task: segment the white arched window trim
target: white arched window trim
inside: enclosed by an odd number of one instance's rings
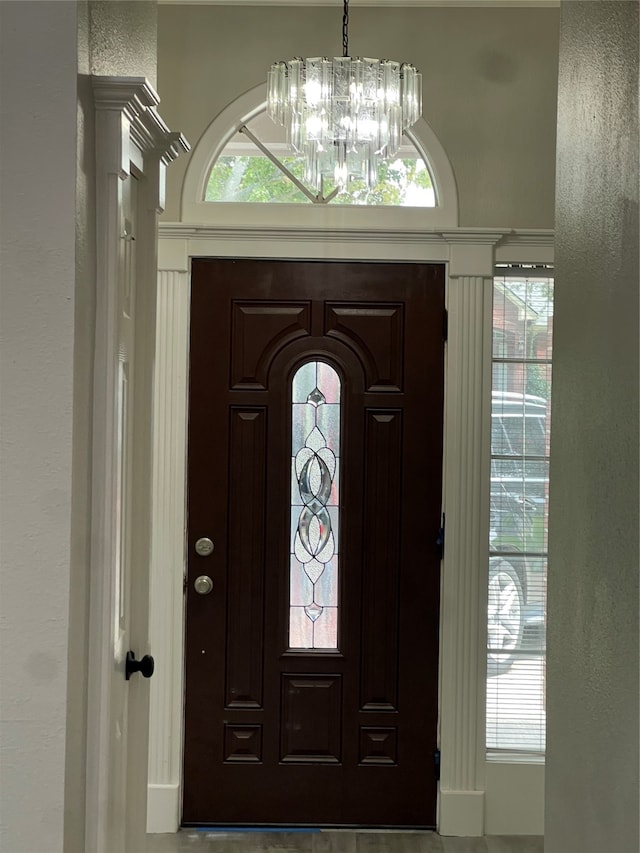
[[[455,228],[458,224],[458,199],[454,174],[445,152],[434,132],[422,117],[407,134],[428,165],[434,186],[436,201],[435,208],[417,208],[296,205],[282,204],[272,205],[245,203],[217,203],[204,201],[207,182],[212,165],[219,156],[230,138],[242,124],[249,121],[266,108],[266,84],[260,84],[242,95],[226,107],[208,126],[196,146],[187,168],[182,190],[181,221],[185,223],[207,225],[224,225],[233,227],[264,226],[326,228],[378,228],[400,230],[411,228]]]

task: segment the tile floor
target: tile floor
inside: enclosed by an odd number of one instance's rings
[[[148,835],[147,853],[543,853],[543,838],[539,836],[489,836],[482,838],[462,838],[442,837],[433,832],[411,831],[367,831],[333,830],[290,832],[235,832],[185,829],[176,834],[166,835]]]

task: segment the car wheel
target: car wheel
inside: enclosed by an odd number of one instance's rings
[[[488,595],[488,675],[496,675],[507,671],[512,665],[515,659],[513,651],[520,648],[524,631],[524,601],[521,582],[516,569],[504,558],[496,557],[491,559]]]

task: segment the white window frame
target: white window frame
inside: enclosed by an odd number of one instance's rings
[[[305,198],[292,203],[306,205],[310,203],[328,205],[339,195],[340,189],[336,186],[325,196],[321,190],[315,192],[303,180],[296,177],[282,158],[291,154],[291,149],[283,142],[274,143],[261,140],[258,130],[241,122],[233,136],[244,135],[248,141],[239,143],[229,140],[210,169],[205,190],[205,201],[209,204],[227,204],[235,202],[225,200],[206,198],[211,176],[219,160],[224,157],[267,158]],[[403,135],[410,143],[401,145],[393,160],[411,159],[420,160],[430,179],[434,203],[427,205],[417,205],[417,207],[426,208],[437,206],[437,200],[427,160],[415,140],[409,128]],[[378,205],[378,206],[395,207],[411,207],[403,204],[393,205]],[[260,203],[271,204],[266,200]],[[358,206],[376,206],[372,204]],[[244,204],[251,202],[240,202]]]
[[[495,357],[493,345],[494,332],[493,325],[493,308],[495,297],[497,280],[506,279],[510,281],[519,280],[525,281],[529,280],[538,281],[544,279],[554,282],[554,271],[552,265],[542,265],[515,264],[496,268],[494,276],[494,286],[492,290],[492,355],[491,359],[492,373],[492,392],[493,390],[493,370],[498,363],[504,367],[505,363],[500,356]],[[545,751],[527,750],[520,750],[515,747],[511,748],[494,748],[487,746],[487,762],[545,765]],[[543,359],[529,360],[524,353],[521,361],[515,357],[508,360],[513,364],[540,364],[551,367],[551,359]],[[545,647],[539,650],[542,660],[546,662],[546,642]],[[500,555],[500,551],[490,551],[490,558]],[[548,560],[548,555],[546,551],[542,556]],[[544,689],[545,675],[543,675],[543,693]],[[500,676],[493,674],[492,678]]]

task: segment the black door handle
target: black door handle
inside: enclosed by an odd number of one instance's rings
[[[137,661],[134,652],[130,650],[127,652],[125,666],[125,679],[129,680],[132,674],[139,671],[145,678],[149,678],[153,675],[154,669],[154,658],[150,655],[144,655],[140,661]]]

